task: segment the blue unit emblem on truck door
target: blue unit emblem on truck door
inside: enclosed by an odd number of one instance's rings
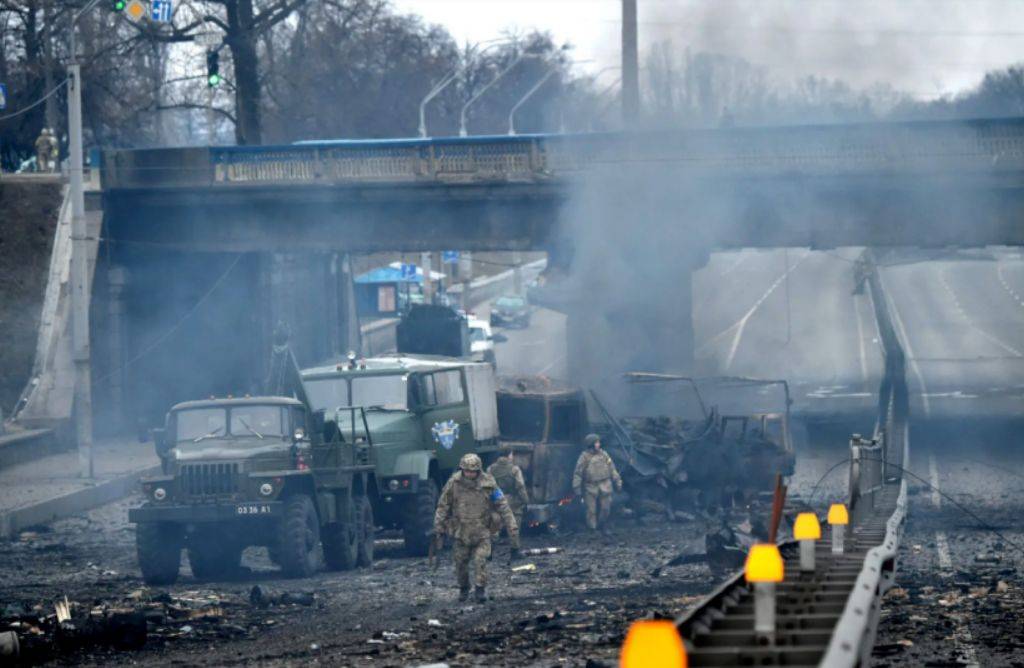
[[[449,420],[435,423],[431,430],[435,441],[448,451],[452,449],[458,437],[460,424],[453,420]]]

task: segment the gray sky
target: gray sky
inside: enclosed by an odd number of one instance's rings
[[[780,77],[814,74],[842,79],[860,89],[882,81],[922,99],[975,86],[986,71],[1024,60],[1024,0],[638,0],[641,50],[655,41],[670,40],[681,53],[684,48],[738,56],[768,67]],[[498,37],[507,29],[524,32],[535,28],[552,32],[556,40],[575,44],[574,57],[597,62],[579,66],[592,72],[619,63],[620,0],[393,0],[398,9],[422,15],[427,21],[444,25],[459,41],[481,41]],[[607,72],[609,83],[618,73]]]

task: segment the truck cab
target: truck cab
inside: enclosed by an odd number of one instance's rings
[[[154,431],[155,444],[162,463],[162,475],[142,480],[143,506],[129,510],[129,520],[135,524],[139,563],[145,580],[151,584],[170,584],[178,578],[182,550],[186,549],[194,576],[200,579],[226,578],[239,567],[242,551],[249,545],[267,546],[271,557],[289,576],[309,576],[325,561],[330,568],[349,568],[372,563],[374,521],[366,493],[372,478],[372,467],[366,461],[370,444],[365,437],[361,442],[352,429],[346,439],[333,421],[326,421],[301,401],[285,396],[217,398],[179,403],[168,411],[163,429]]]
[[[324,410],[342,432],[366,430],[373,444],[369,462],[375,467],[377,488],[371,497],[377,519],[384,526],[402,529],[408,553],[421,556],[428,551],[438,493],[465,453],[484,453],[496,450],[498,433],[495,380],[492,365],[442,357],[387,355],[302,370],[303,383],[313,410]],[[354,406],[365,416],[365,424],[352,424]]]

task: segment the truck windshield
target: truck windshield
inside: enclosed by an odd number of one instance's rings
[[[233,407],[230,411],[231,425],[230,433],[236,437],[253,436],[260,438],[268,436],[280,437],[286,435],[283,417],[284,408],[277,406],[270,406],[253,405]]]
[[[469,331],[470,331],[470,337],[472,342],[484,342],[488,340],[487,334],[483,327],[471,327]]]
[[[227,411],[222,408],[199,408],[195,409],[178,411],[175,416],[176,422],[176,437],[178,442],[192,441],[206,437],[212,438],[226,435],[226,430]]]
[[[284,409],[279,406],[253,405],[232,407],[230,410],[217,407],[189,409],[176,412],[176,441],[181,442],[194,442],[209,438],[215,438],[228,436],[261,438],[269,436],[280,437],[286,435],[283,414]],[[230,429],[226,428],[230,421]]]
[[[305,380],[304,384],[308,398],[314,410],[326,410],[331,411],[340,406],[346,406],[350,405],[348,394],[348,380],[344,377],[340,377]]]
[[[407,384],[405,375],[392,375],[352,377],[351,382],[351,401],[350,405],[367,407],[376,406],[397,410],[406,410],[408,406]]]

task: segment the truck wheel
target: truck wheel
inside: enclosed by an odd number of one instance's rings
[[[359,530],[359,538],[357,564],[362,567],[372,567],[374,554],[375,528],[372,506],[368,498],[364,496],[359,499],[357,514]]]
[[[431,478],[425,481],[421,481],[415,496],[410,500],[404,510],[403,525],[403,535],[406,552],[411,556],[424,556],[428,554],[432,535],[434,519],[438,498],[437,486]]]
[[[144,581],[151,585],[172,585],[178,578],[183,544],[183,532],[181,526],[171,523],[139,523],[136,528],[137,557]]]
[[[212,536],[197,537],[194,545],[190,545],[188,551],[190,565],[194,576],[200,580],[215,580],[224,579],[236,574],[239,570],[242,551],[242,547],[229,541]]]
[[[328,570],[349,570],[355,568],[358,562],[359,542],[359,530],[358,523],[350,523],[338,522],[325,526],[322,534],[324,557]]]
[[[283,516],[279,525],[278,547],[276,551],[280,558],[280,562],[285,575],[291,577],[307,577],[315,573],[320,564],[320,531],[319,520],[313,502],[307,495],[298,494],[288,498],[285,502]]]

